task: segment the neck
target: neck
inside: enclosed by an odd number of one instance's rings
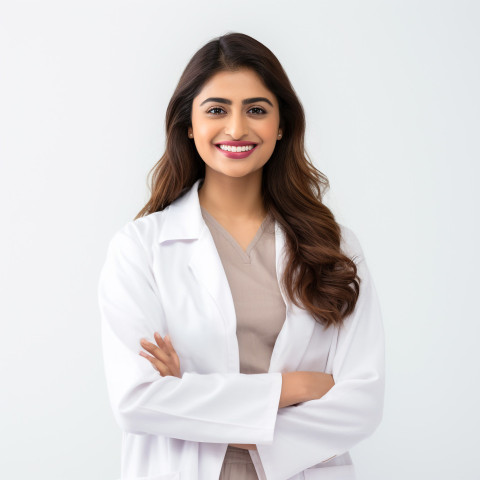
[[[266,210],[263,204],[261,191],[262,173],[262,169],[247,176],[241,177],[232,177],[220,174],[207,168],[204,181],[198,192],[200,205],[217,218],[221,218],[241,221],[255,219],[263,219],[266,215]]]

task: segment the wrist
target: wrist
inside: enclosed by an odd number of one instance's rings
[[[323,372],[303,372],[308,374],[306,385],[308,400],[313,400],[318,399],[324,396],[335,384],[332,374],[327,374]]]
[[[309,383],[308,372],[288,372],[282,373],[282,388],[279,406],[280,409],[287,406],[294,405],[309,400],[311,394],[309,390]]]

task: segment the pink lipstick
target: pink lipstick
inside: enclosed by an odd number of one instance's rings
[[[234,159],[240,159],[248,157],[256,148],[258,146],[252,142],[244,141],[237,141],[239,142],[231,141],[224,141],[226,142],[221,142],[215,145],[218,150],[223,153],[226,157]],[[254,146],[252,149],[244,151],[236,152],[229,151],[227,150],[223,150],[219,145],[224,145],[237,147],[248,146]]]

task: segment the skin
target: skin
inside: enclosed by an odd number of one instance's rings
[[[267,213],[261,199],[261,184],[263,167],[271,157],[277,141],[281,141],[283,133],[280,123],[280,114],[278,102],[275,96],[263,83],[259,76],[249,68],[233,72],[224,71],[216,74],[206,82],[198,95],[193,99],[191,118],[192,123],[188,130],[188,134],[192,134],[196,148],[205,163],[205,179],[198,193],[200,204],[224,226],[245,250]],[[258,145],[248,157],[241,159],[231,159],[226,156],[214,145],[223,141],[249,141]],[[212,97],[230,99],[231,105],[216,101],[204,101]],[[264,97],[272,103],[263,100],[242,104],[242,100]]]
[[[167,376],[169,375],[181,378],[180,367],[180,361],[167,335],[164,340],[156,331],[154,337],[157,345],[155,345],[142,338],[140,342],[143,348],[152,354],[148,355],[142,351],[138,353],[148,360],[149,360],[153,367],[159,372],[161,376]],[[243,449],[256,449],[256,444],[228,444]]]
[[[267,214],[261,199],[261,186],[263,167],[271,157],[277,141],[281,141],[283,133],[280,123],[280,114],[278,102],[275,96],[263,83],[260,77],[252,70],[246,68],[233,72],[225,71],[217,73],[207,81],[192,103],[191,124],[185,133],[194,143],[205,164],[205,179],[198,193],[200,204],[224,226],[245,250]],[[334,385],[333,376],[319,372],[289,372],[282,374],[282,390],[279,408],[321,397]],[[155,331],[155,345],[142,338],[140,344],[150,355],[142,351],[138,353],[148,360],[161,376],[174,376],[181,378],[180,361],[167,335],[164,339]],[[225,156],[215,145],[224,141],[250,141],[258,146],[248,157],[241,159],[232,159]],[[255,444],[229,444],[242,449],[257,449]],[[243,100],[261,97],[268,99],[241,104]],[[231,104],[214,100],[204,101],[212,97],[230,100]]]
[[[148,355],[142,351],[139,352],[140,355],[149,360],[153,367],[159,372],[161,376],[175,376],[181,379],[180,361],[178,356],[174,349],[172,343],[167,335],[164,340],[157,331],[154,334],[156,345],[143,338],[140,341],[141,346],[152,355]]]

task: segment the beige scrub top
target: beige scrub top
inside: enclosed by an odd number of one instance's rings
[[[275,225],[273,217],[268,213],[245,252],[232,235],[205,209],[201,207],[202,215],[211,233],[224,268],[232,295],[237,321],[237,335],[239,350],[240,372],[245,374],[268,373],[271,356],[276,339],[283,325],[286,315],[286,307],[280,292],[276,274],[275,235]],[[258,477],[248,450],[229,446],[226,452],[219,480],[257,480]]]

